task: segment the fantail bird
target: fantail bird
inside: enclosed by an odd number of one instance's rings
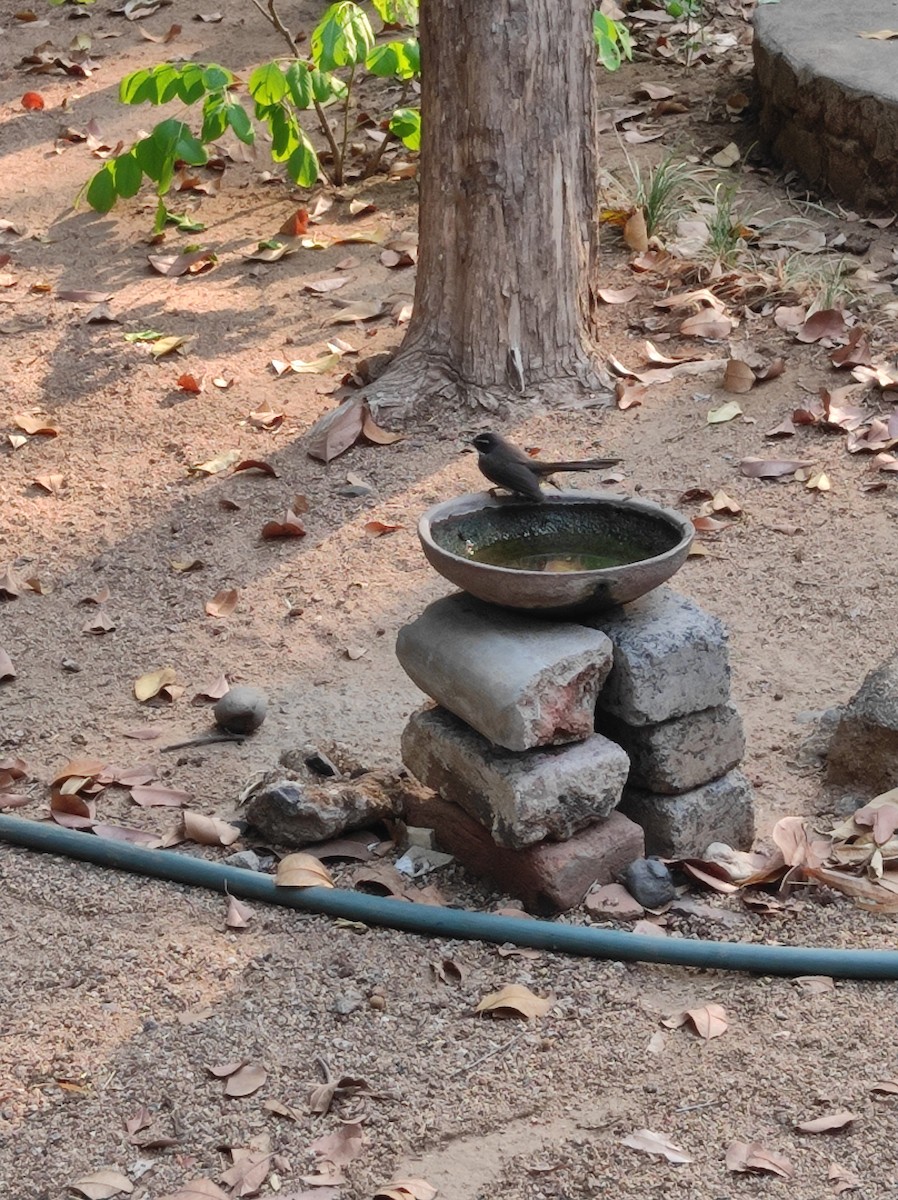
[[[474,437],[470,443],[478,450],[478,466],[483,475],[494,484],[537,502],[545,498],[539,482],[557,472],[569,471],[578,472],[607,468],[621,461],[617,458],[600,458],[576,461],[546,461],[535,458],[494,432],[485,432]]]

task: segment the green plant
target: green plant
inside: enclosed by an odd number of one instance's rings
[[[741,218],[736,209],[737,186],[733,184],[718,183],[714,188],[709,203],[698,208],[707,225],[708,235],[706,244],[707,252],[724,267],[733,267],[748,244],[745,239],[748,228],[746,222]]]
[[[647,234],[651,236],[671,229],[677,220],[687,212],[690,206],[690,198],[694,193],[698,184],[699,172],[692,164],[675,158],[673,152],[668,152],[658,164],[644,172],[637,163],[627,154],[627,164],[635,186],[634,207],[642,209],[645,218]]]
[[[277,13],[274,0],[267,0],[267,9],[252,1],[284,38],[292,52],[290,58],[276,59],[257,67],[246,81],[256,123],[232,92],[238,85],[233,73],[218,64],[166,63],[128,75],[120,84],[119,97],[123,103],[161,105],[178,99],[187,107],[201,106],[201,128],[195,133],[185,121],[169,117],[123,153],[107,161],[83,190],[88,204],[97,211],[108,212],[119,199],[135,196],[145,178],[155,184],[158,198],[155,227],[158,233],[170,217],[165,201],[179,162],[197,166],[208,161],[208,147],[230,129],[243,143],[254,144],[258,125],[268,133],[273,161],[284,164],[289,177],[300,186],[311,187],[321,175],[337,185],[343,183],[351,126],[351,100],[359,72],[398,79],[404,86],[400,103],[389,119],[388,132],[367,165],[367,174],[375,170],[386,145],[394,137],[415,151],[420,145],[420,110],[404,105],[408,89],[421,70],[416,37],[376,44],[369,16],[354,0],[339,0],[329,6],[311,35],[309,57],[305,60]],[[417,16],[417,0],[371,0],[382,21],[396,24],[413,22]],[[329,175],[301,122],[299,113],[313,110],[330,155]],[[339,112],[336,133],[327,114],[332,107]]]
[[[593,11],[593,35],[599,60],[606,69],[613,72],[620,67],[623,59],[632,60],[632,42],[630,32],[623,22],[608,16],[597,9]]]

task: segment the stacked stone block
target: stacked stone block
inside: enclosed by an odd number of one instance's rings
[[[487,876],[538,910],[574,907],[593,883],[611,883],[628,863],[648,850],[673,856],[699,854],[711,840],[747,845],[754,831],[750,787],[734,768],[745,749],[741,722],[729,699],[729,673],[724,626],[696,605],[665,588],[589,623],[548,622],[484,604],[460,593],[436,602],[398,635],[396,656],[413,681],[436,703],[413,714],[402,736],[402,759],[416,777],[439,795],[407,815],[411,823],[434,827],[439,843],[475,873]]]

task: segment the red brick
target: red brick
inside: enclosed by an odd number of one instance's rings
[[[613,882],[626,866],[645,852],[643,830],[618,811],[563,842],[542,842],[517,850],[497,845],[484,827],[457,805],[438,796],[411,795],[406,797],[405,818],[409,824],[433,828],[438,848],[453,855],[468,871],[492,883],[501,891],[519,897],[530,911],[541,914],[568,910],[579,905],[592,884]]]

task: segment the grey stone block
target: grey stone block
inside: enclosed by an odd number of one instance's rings
[[[855,785],[875,793],[881,793],[898,785],[898,652],[869,672],[857,693],[843,711],[833,734],[828,751],[828,779],[833,783]]]
[[[614,664],[599,697],[599,708],[632,725],[655,724],[726,703],[729,698],[729,671],[726,630],[721,621],[689,599],[664,587],[614,612],[591,619],[588,623],[605,632],[613,642]]]
[[[682,793],[718,778],[737,765],[744,755],[745,739],[741,717],[733,704],[728,703],[657,724],[633,726],[607,714],[597,713],[597,730],[622,746],[630,758],[631,764],[628,784],[648,791],[666,794]]]
[[[736,849],[750,849],[755,830],[753,792],[748,780],[739,771],[731,771],[722,778],[679,795],[660,795],[627,787],[619,810],[644,829],[647,853],[667,857],[702,856],[711,842],[724,842]]]
[[[429,605],[417,619],[400,630],[395,648],[399,662],[419,689],[496,745],[515,751],[581,739],[592,735],[596,697],[611,667],[612,653],[610,639],[598,630],[571,623],[548,623],[481,603],[463,594],[450,596]]]
[[[489,831],[497,844],[518,849],[546,839],[561,841],[611,813],[619,802],[629,769],[629,761],[623,749],[600,735],[593,734],[587,740],[567,746],[540,748],[521,754],[499,749],[443,708],[427,708],[413,714],[402,735],[402,760],[422,783],[465,810]]]

